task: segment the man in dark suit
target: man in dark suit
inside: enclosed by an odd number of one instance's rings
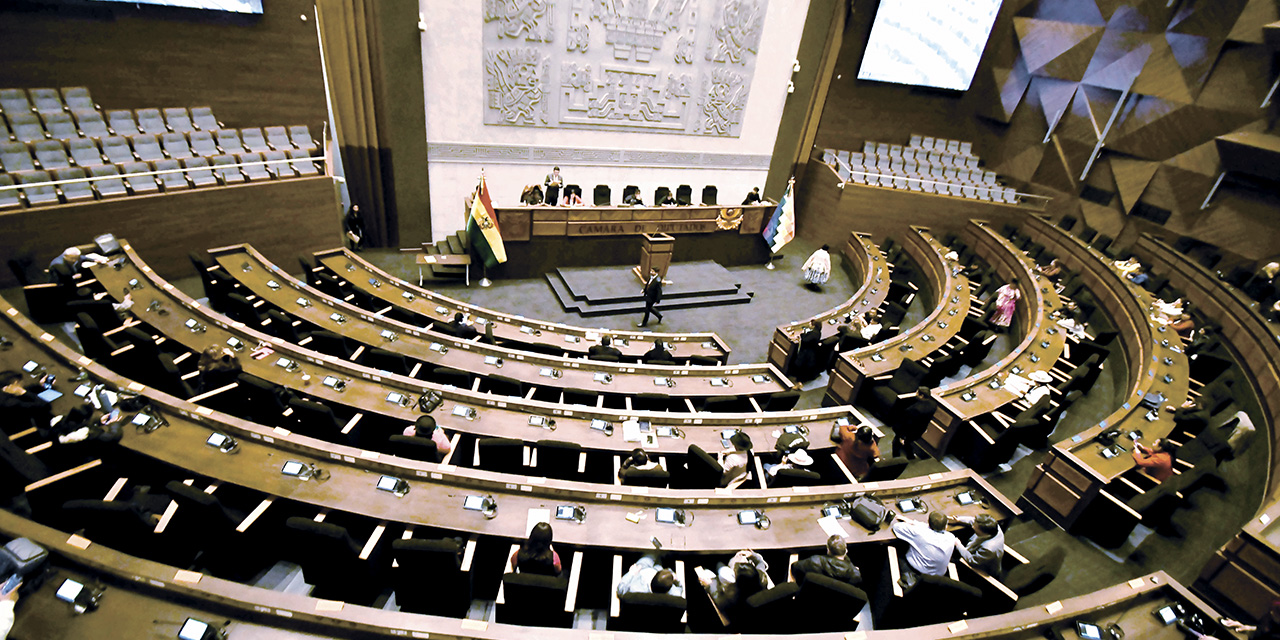
[[[658,322],[662,322],[663,318],[662,314],[657,311],[655,306],[661,299],[663,292],[663,285],[672,283],[663,279],[656,268],[651,268],[649,276],[644,286],[643,295],[645,302],[644,315],[641,322],[636,325],[638,327],[646,327],[650,312],[656,317]]]
[[[606,335],[601,338],[600,344],[589,348],[588,355],[590,359],[597,359],[598,356],[610,356],[621,360],[622,354],[620,350],[611,346],[611,337]]]
[[[816,573],[857,586],[861,581],[861,575],[859,569],[852,563],[847,554],[847,544],[844,539],[837,535],[833,535],[828,538],[827,545],[827,551],[825,555],[814,555],[792,564],[791,569],[797,583],[803,582],[806,575],[810,573]]]
[[[742,204],[745,205],[750,205],[760,203],[762,199],[759,193],[759,187],[755,187],[752,191],[747,194]]]
[[[449,323],[449,326],[456,337],[462,340],[470,340],[478,336],[479,332],[471,325],[465,323],[463,314],[459,312],[454,315],[453,322]]]
[[[672,361],[672,355],[665,347],[664,343],[660,340],[655,340],[654,348],[645,353],[642,357],[642,361],[647,364],[657,361],[664,361],[668,362]]]
[[[928,387],[920,386],[914,398],[902,411],[900,421],[895,427],[895,438],[892,445],[894,457],[904,456],[910,459],[918,458],[913,445],[917,439],[923,435],[937,409],[937,404]]]

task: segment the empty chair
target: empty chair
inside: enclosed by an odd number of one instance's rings
[[[60,185],[63,196],[66,202],[89,201],[94,200],[94,194],[89,182],[69,182]],[[57,181],[84,179],[86,175],[83,169],[78,167],[68,167],[52,170],[52,178]]]
[[[504,473],[521,473],[524,467],[523,456],[523,441],[513,438],[480,438],[476,444],[476,456],[478,460],[477,468]]]
[[[41,185],[39,186],[23,186],[22,192],[30,206],[38,206],[56,204],[60,203],[56,188],[51,185]],[[36,185],[40,183],[46,183],[51,180],[50,175],[44,171],[20,171],[11,173],[18,185]]]
[[[186,170],[187,177],[193,185],[197,187],[212,186],[217,185],[218,181],[209,167],[209,161],[203,157],[187,158],[182,161],[183,166]]]
[[[35,111],[43,115],[45,114],[60,113],[64,112],[65,107],[57,90],[49,88],[33,88],[28,90],[32,105]]]
[[[611,190],[608,185],[598,184],[593,188],[593,204],[596,206],[611,206]]]
[[[9,129],[7,121],[4,117],[0,116],[0,141],[7,141],[11,139],[11,133]]]
[[[782,582],[774,587],[751,595],[746,602],[746,619],[743,627],[754,633],[775,635],[795,633],[801,631],[796,622],[804,619],[797,617],[794,598],[801,586],[796,582]]]
[[[144,510],[129,501],[107,501],[88,499],[79,499],[65,502],[58,514],[70,531],[82,530],[84,536],[105,547],[143,557],[154,556],[158,537],[154,532],[155,524]]]
[[[22,201],[18,191],[15,189],[4,189],[0,191],[0,210],[18,208],[22,207]],[[0,173],[0,187],[8,187],[14,184],[12,177],[8,174]]]
[[[767,412],[780,411],[788,411],[794,408],[801,395],[800,391],[785,391],[770,395],[764,403],[762,410]]]
[[[754,412],[754,409],[749,399],[749,396],[719,396],[707,398],[701,407],[701,411],[708,412],[737,413]]]
[[[271,176],[277,179],[284,179],[293,177],[297,174],[288,162],[286,153],[282,151],[269,151],[262,155],[266,162],[265,169]]]
[[[229,154],[243,152],[245,149],[237,130],[233,129],[219,129],[216,134],[217,145],[222,149],[223,153]]]
[[[295,148],[293,144],[290,140],[286,128],[282,126],[269,126],[264,128],[266,142],[275,150],[280,151],[284,151]]]
[[[77,166],[88,167],[95,165],[101,165],[104,161],[100,150],[96,141],[90,138],[77,138],[69,141],[69,149],[71,158]]]
[[[496,375],[481,377],[481,383],[480,390],[491,394],[521,397],[525,396],[525,383],[506,376]]]
[[[142,133],[159,136],[169,131],[159,110],[154,108],[136,110],[137,121],[139,129]]]
[[[567,404],[573,404],[594,407],[599,406],[599,392],[587,390],[564,389],[563,394],[562,403]]]
[[[0,89],[0,110],[4,111],[6,115],[12,115],[22,113],[32,112],[33,108],[29,101],[25,92],[21,89]]]
[[[573,613],[564,611],[568,588],[568,579],[528,573],[507,573],[502,580],[504,601],[497,604],[496,621],[502,624],[512,624],[526,626],[543,626],[568,627],[572,624]]]
[[[43,124],[35,113],[20,113],[7,115],[12,135],[19,141],[25,143],[32,143],[47,139]]]
[[[319,171],[315,163],[309,160],[308,150],[291,150],[287,153],[292,160],[291,165],[295,172],[300,176],[319,175]]]
[[[142,191],[154,191],[162,186],[166,192],[189,189],[191,185],[182,170],[178,160],[169,160],[157,161],[154,165],[155,171],[160,172],[153,176],[138,176],[127,180],[136,194]],[[133,163],[125,166],[126,173],[134,173],[136,166],[137,171],[147,171],[147,165],[143,163]]]
[[[242,164],[241,170],[245,176],[250,181],[270,180],[272,176],[263,164],[251,164],[262,162],[263,159],[261,153],[236,154],[235,158],[238,163]]]
[[[115,135],[122,136],[137,135],[143,132],[139,129],[132,113],[127,110],[111,110],[106,112],[108,125]]]
[[[868,388],[864,385],[864,391],[868,396],[867,408],[879,417],[887,421],[894,419],[902,406],[915,400],[913,392],[919,387],[922,379],[928,370],[923,364],[909,360],[905,360],[887,381]],[[905,399],[899,396],[910,394]]]
[[[13,173],[19,171],[35,171],[35,165],[26,144],[19,142],[6,142],[0,142],[0,164],[6,172]]]
[[[310,436],[325,439],[331,439],[336,435],[340,433],[344,425],[328,405],[308,400],[294,398],[289,401],[289,408],[293,410],[291,417],[294,421],[299,432]]]
[[[221,128],[221,125],[213,115],[210,107],[192,107],[190,111],[193,124],[197,129],[204,131],[213,131]]]
[[[250,534],[238,532],[237,527],[248,514],[224,506],[215,495],[177,481],[170,481],[165,486],[165,491],[179,507],[167,529],[177,538],[185,541],[202,550],[198,562],[201,567],[219,577],[240,581],[250,579],[263,563],[262,553],[255,551],[258,545],[250,544],[246,537]]]
[[[68,157],[61,141],[55,140],[38,141],[32,146],[36,160],[44,170],[48,171],[71,166],[71,161]]]
[[[817,632],[843,631],[853,628],[853,619],[867,602],[867,596],[864,591],[849,584],[816,572],[808,572],[795,597],[795,605],[797,609],[806,613],[798,621],[803,628],[792,631]]]
[[[115,165],[94,165],[87,168],[90,177],[101,178],[92,182],[92,187],[100,197],[115,197],[128,195],[128,191],[122,179],[118,177],[110,177],[119,175],[119,171]]]
[[[471,374],[453,368],[442,366],[438,366],[432,372],[430,378],[435,381],[443,385],[448,385],[467,389],[471,388]]]
[[[459,544],[452,539],[428,540],[410,538],[395,540],[390,547],[395,564],[391,571],[391,582],[400,610],[413,613],[461,618],[465,617],[472,598],[471,572],[462,570]]]
[[[51,138],[58,140],[67,140],[78,138],[80,134],[75,125],[70,114],[61,111],[43,115],[45,130]]]
[[[910,461],[906,458],[902,457],[894,458],[882,458],[873,463],[868,473],[859,480],[863,483],[895,480],[900,477],[907,467]]]
[[[1065,558],[1065,550],[1061,547],[1054,547],[1043,555],[1029,562],[1010,569],[1002,581],[1006,587],[1021,596],[1026,596],[1039,590],[1051,582],[1055,578],[1062,566]]]
[[[368,348],[360,359],[363,365],[372,368],[403,376],[409,375],[410,371],[408,361],[404,355],[379,348]]]
[[[197,131],[190,134],[190,147],[194,155],[209,157],[211,156],[218,155],[220,151],[213,137],[213,134],[207,131]]]
[[[317,143],[312,137],[308,129],[307,125],[293,125],[288,128],[289,136],[293,144],[297,149],[307,151],[313,150],[319,147]]]
[[[95,110],[99,107],[92,100],[89,90],[85,87],[63,87],[61,90],[63,101],[67,108],[71,110],[84,109],[91,109]]]
[[[325,330],[313,330],[309,335],[311,342],[306,346],[310,349],[347,360],[352,355],[353,351],[346,338],[333,332]]]
[[[149,134],[141,134],[143,135],[130,136],[129,141],[132,145],[135,155],[141,160],[145,162],[153,162],[166,159],[164,152],[160,146],[157,136]]]
[[[329,522],[317,522],[307,517],[289,517],[284,524],[290,533],[282,539],[288,540],[286,555],[302,567],[304,580],[314,586],[311,597],[340,600],[357,604],[370,604],[380,588],[371,578],[371,562],[360,559],[361,547],[350,535],[346,528]]]
[[[261,129],[256,128],[249,128],[241,129],[241,137],[244,147],[250,151],[259,153],[272,150],[264,137]]]
[[[110,136],[101,140],[103,155],[106,156],[108,162],[115,164],[120,164],[137,161],[128,139],[122,136]]]
[[[536,450],[536,462],[535,466],[537,476],[568,480],[579,480],[583,477],[581,471],[582,447],[578,443],[555,440],[538,440]]]
[[[97,111],[73,110],[72,115],[76,125],[79,130],[85,137],[94,138],[104,138],[111,135],[107,124],[103,119],[101,114]]]
[[[182,133],[168,133],[161,136],[161,146],[169,158],[176,159],[191,157],[195,155],[189,145],[186,136]]]
[[[702,192],[701,201],[703,205],[716,205],[718,197],[718,188],[713,185],[708,185],[703,188]]]
[[[186,109],[181,107],[177,108],[164,108],[163,114],[166,124],[171,131],[178,133],[189,133],[195,130],[194,125]]]
[[[720,488],[725,471],[723,466],[711,455],[699,446],[690,444],[688,448],[685,463],[685,470],[680,479],[681,488],[702,489]]]

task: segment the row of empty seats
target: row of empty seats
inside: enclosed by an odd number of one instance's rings
[[[0,200],[0,209],[37,206],[253,181],[319,175],[320,169],[309,159],[320,150],[306,125],[235,129],[225,127],[207,107],[106,111],[106,119],[83,86],[61,89],[0,89]]]
[[[972,155],[972,142],[924,136],[918,134],[914,134],[910,137],[909,144],[909,148],[929,150],[943,151],[954,154],[965,155]]]
[[[852,183],[1010,204],[1018,204],[1022,201],[1015,189],[1001,185],[996,172],[981,169],[979,158],[973,154],[971,143],[913,135],[909,146],[866,141],[861,152],[825,148],[822,158],[838,175],[842,183]]]
[[[862,156],[877,156],[896,159],[913,160],[957,167],[978,168],[980,160],[976,155],[968,154],[961,154],[933,149],[927,149],[884,143],[876,143],[868,141],[863,144]]]

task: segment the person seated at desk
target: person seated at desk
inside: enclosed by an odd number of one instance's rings
[[[72,408],[65,415],[54,418],[49,427],[49,437],[56,445],[75,446],[75,451],[82,452],[85,460],[102,457],[104,448],[118,443],[122,437],[122,416],[118,409],[114,410],[108,405],[104,404],[102,417],[95,418],[96,409],[92,404],[86,402]]]
[[[722,466],[723,474],[719,484],[721,488],[733,489],[741,485],[748,479],[753,460],[753,443],[748,435],[741,431],[737,431],[729,440],[731,448],[720,451],[716,454],[717,462]]]
[[[860,571],[847,556],[847,543],[838,535],[832,535],[827,539],[826,554],[816,554],[791,564],[791,573],[797,583],[803,583],[808,574],[819,574],[856,586],[861,583],[861,576]]]
[[[5,640],[9,635],[15,622],[15,609],[19,594],[20,583],[7,594],[0,596],[0,640]]]
[[[662,206],[676,206],[678,203],[674,196],[674,194],[668,191],[665,196],[658,204]]]
[[[541,185],[532,184],[534,185],[527,185],[522,192],[520,199],[521,203],[527,206],[535,206],[543,204],[544,198]]]
[[[632,190],[623,200],[623,204],[629,206],[645,206],[639,194],[639,190]]]
[[[579,194],[575,191],[567,191],[561,203],[561,206],[583,206],[583,202]]]
[[[1159,482],[1165,481],[1173,475],[1173,462],[1176,456],[1177,446],[1164,439],[1158,439],[1152,447],[1147,447],[1138,442],[1134,442],[1134,450],[1132,454],[1135,463],[1145,471],[1151,477]]]
[[[813,464],[813,458],[804,448],[798,448],[784,455],[778,464],[764,464],[763,467],[767,476],[766,481],[766,486],[771,488],[778,472],[784,469],[803,469]]]
[[[234,351],[219,344],[213,344],[202,352],[197,365],[197,392],[202,393],[234,383],[242,371],[242,367]]]
[[[516,572],[551,576],[555,577],[560,575],[562,571],[561,561],[558,555],[551,546],[553,534],[551,524],[544,522],[540,522],[534,526],[530,532],[528,540],[511,556],[511,565]]]
[[[1141,268],[1141,262],[1135,257],[1131,257],[1126,260],[1117,260],[1112,263],[1113,267],[1119,271],[1122,275],[1127,275]]]
[[[620,480],[627,470],[635,470],[640,471],[654,469],[661,466],[657,459],[651,458],[643,448],[635,448],[628,457],[622,460],[619,466],[618,476]]]
[[[452,444],[448,438],[432,416],[425,415],[417,418],[416,422],[409,425],[403,430],[402,435],[410,437],[418,437],[428,439],[435,443],[438,455],[442,458],[450,453]]]
[[[607,356],[619,359],[622,357],[622,352],[618,349],[612,346],[612,341],[610,336],[604,335],[601,339],[600,344],[593,346],[588,349],[588,355],[589,359],[597,359],[598,356]]]
[[[0,385],[4,386],[0,394],[0,414],[4,415],[6,420],[25,425],[32,422],[47,426],[52,418],[50,404],[37,395],[51,387],[51,378],[47,374],[35,382],[26,385],[22,384],[23,374],[10,370],[0,373]]]
[[[900,567],[901,577],[898,584],[909,591],[921,575],[946,576],[953,551],[958,551],[966,561],[972,563],[973,559],[970,553],[954,534],[946,530],[949,517],[937,509],[929,514],[928,523],[904,517],[894,518],[890,526],[892,531],[897,538],[906,541],[910,548],[906,554],[906,563]],[[891,516],[895,513],[890,511]]]
[[[1004,534],[996,520],[988,514],[981,514],[977,516],[958,516],[949,518],[951,522],[969,525],[975,533],[964,546],[972,558],[967,560],[971,565],[997,579],[1001,578],[1003,574],[1002,564],[1005,547]]]
[[[1146,271],[1142,266],[1140,266],[1127,275],[1128,279],[1134,284],[1140,286],[1144,285],[1149,280],[1149,276]]]
[[[883,327],[880,321],[881,315],[880,310],[871,310],[866,313],[864,318],[856,318],[853,325],[858,329],[859,333],[864,340],[873,341]]]
[[[697,573],[699,581],[706,590],[716,609],[725,620],[731,622],[741,618],[747,607],[748,598],[768,588],[767,564],[760,554],[747,550],[741,550],[733,557],[728,565],[719,564],[714,574],[700,567]]]
[[[684,588],[678,577],[671,570],[664,567],[659,558],[658,552],[653,552],[643,556],[629,568],[628,572],[622,576],[616,589],[616,594],[620,597],[630,593],[641,593],[667,594],[677,597],[684,598]]]
[[[107,259],[103,256],[93,253],[82,253],[78,247],[67,247],[62,254],[51,261],[49,268],[51,283],[65,285],[73,285],[78,278],[87,274],[87,270],[91,265],[106,263]]]
[[[1046,277],[1052,280],[1056,280],[1062,273],[1062,268],[1058,258],[1053,258],[1048,265],[1041,266],[1037,265],[1036,268],[1037,272]]]
[[[874,430],[869,426],[863,426],[854,431],[854,425],[841,425],[840,430],[841,438],[837,451],[837,456],[853,476],[859,479],[869,472],[872,464],[881,457]]]
[[[1273,601],[1268,612],[1258,621],[1257,625],[1247,625],[1233,619],[1223,618],[1219,620],[1220,624],[1227,629],[1240,634],[1248,634],[1247,640],[1280,640],[1280,601]],[[1218,640],[1215,636],[1208,635],[1198,630],[1190,628],[1180,619],[1177,624],[1178,628],[1186,633],[1193,640]]]
[[[759,187],[755,187],[746,196],[742,204],[745,205],[751,205],[759,203],[762,201],[759,191]]]
[[[1177,333],[1184,342],[1190,342],[1196,329],[1196,323],[1190,314],[1184,313],[1179,316],[1177,320],[1167,326]]]
[[[668,362],[673,362],[673,355],[666,349],[664,344],[660,338],[654,342],[654,347],[642,355],[642,363],[649,364],[657,361]]]
[[[455,336],[461,340],[472,340],[480,335],[479,331],[475,329],[472,325],[465,322],[464,313],[459,312],[455,313],[453,321],[447,325]]]

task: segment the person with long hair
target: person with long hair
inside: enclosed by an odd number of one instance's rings
[[[824,244],[808,258],[802,267],[803,274],[807,287],[816,290],[828,281],[831,270],[831,260],[829,252],[829,246]]]
[[[511,557],[511,564],[516,572],[555,576],[559,576],[562,570],[560,558],[552,546],[553,531],[549,523],[537,523],[530,532],[528,539]]]
[[[837,452],[840,460],[855,478],[861,478],[869,472],[872,464],[881,456],[874,431],[871,426],[863,426],[854,431],[853,425],[845,425],[840,428],[842,437]]]
[[[1006,330],[1011,324],[1017,303],[1021,298],[1021,293],[1018,287],[1019,280],[1015,277],[1008,283],[1000,287],[996,292],[995,307],[991,316],[992,324],[1002,330]]]

